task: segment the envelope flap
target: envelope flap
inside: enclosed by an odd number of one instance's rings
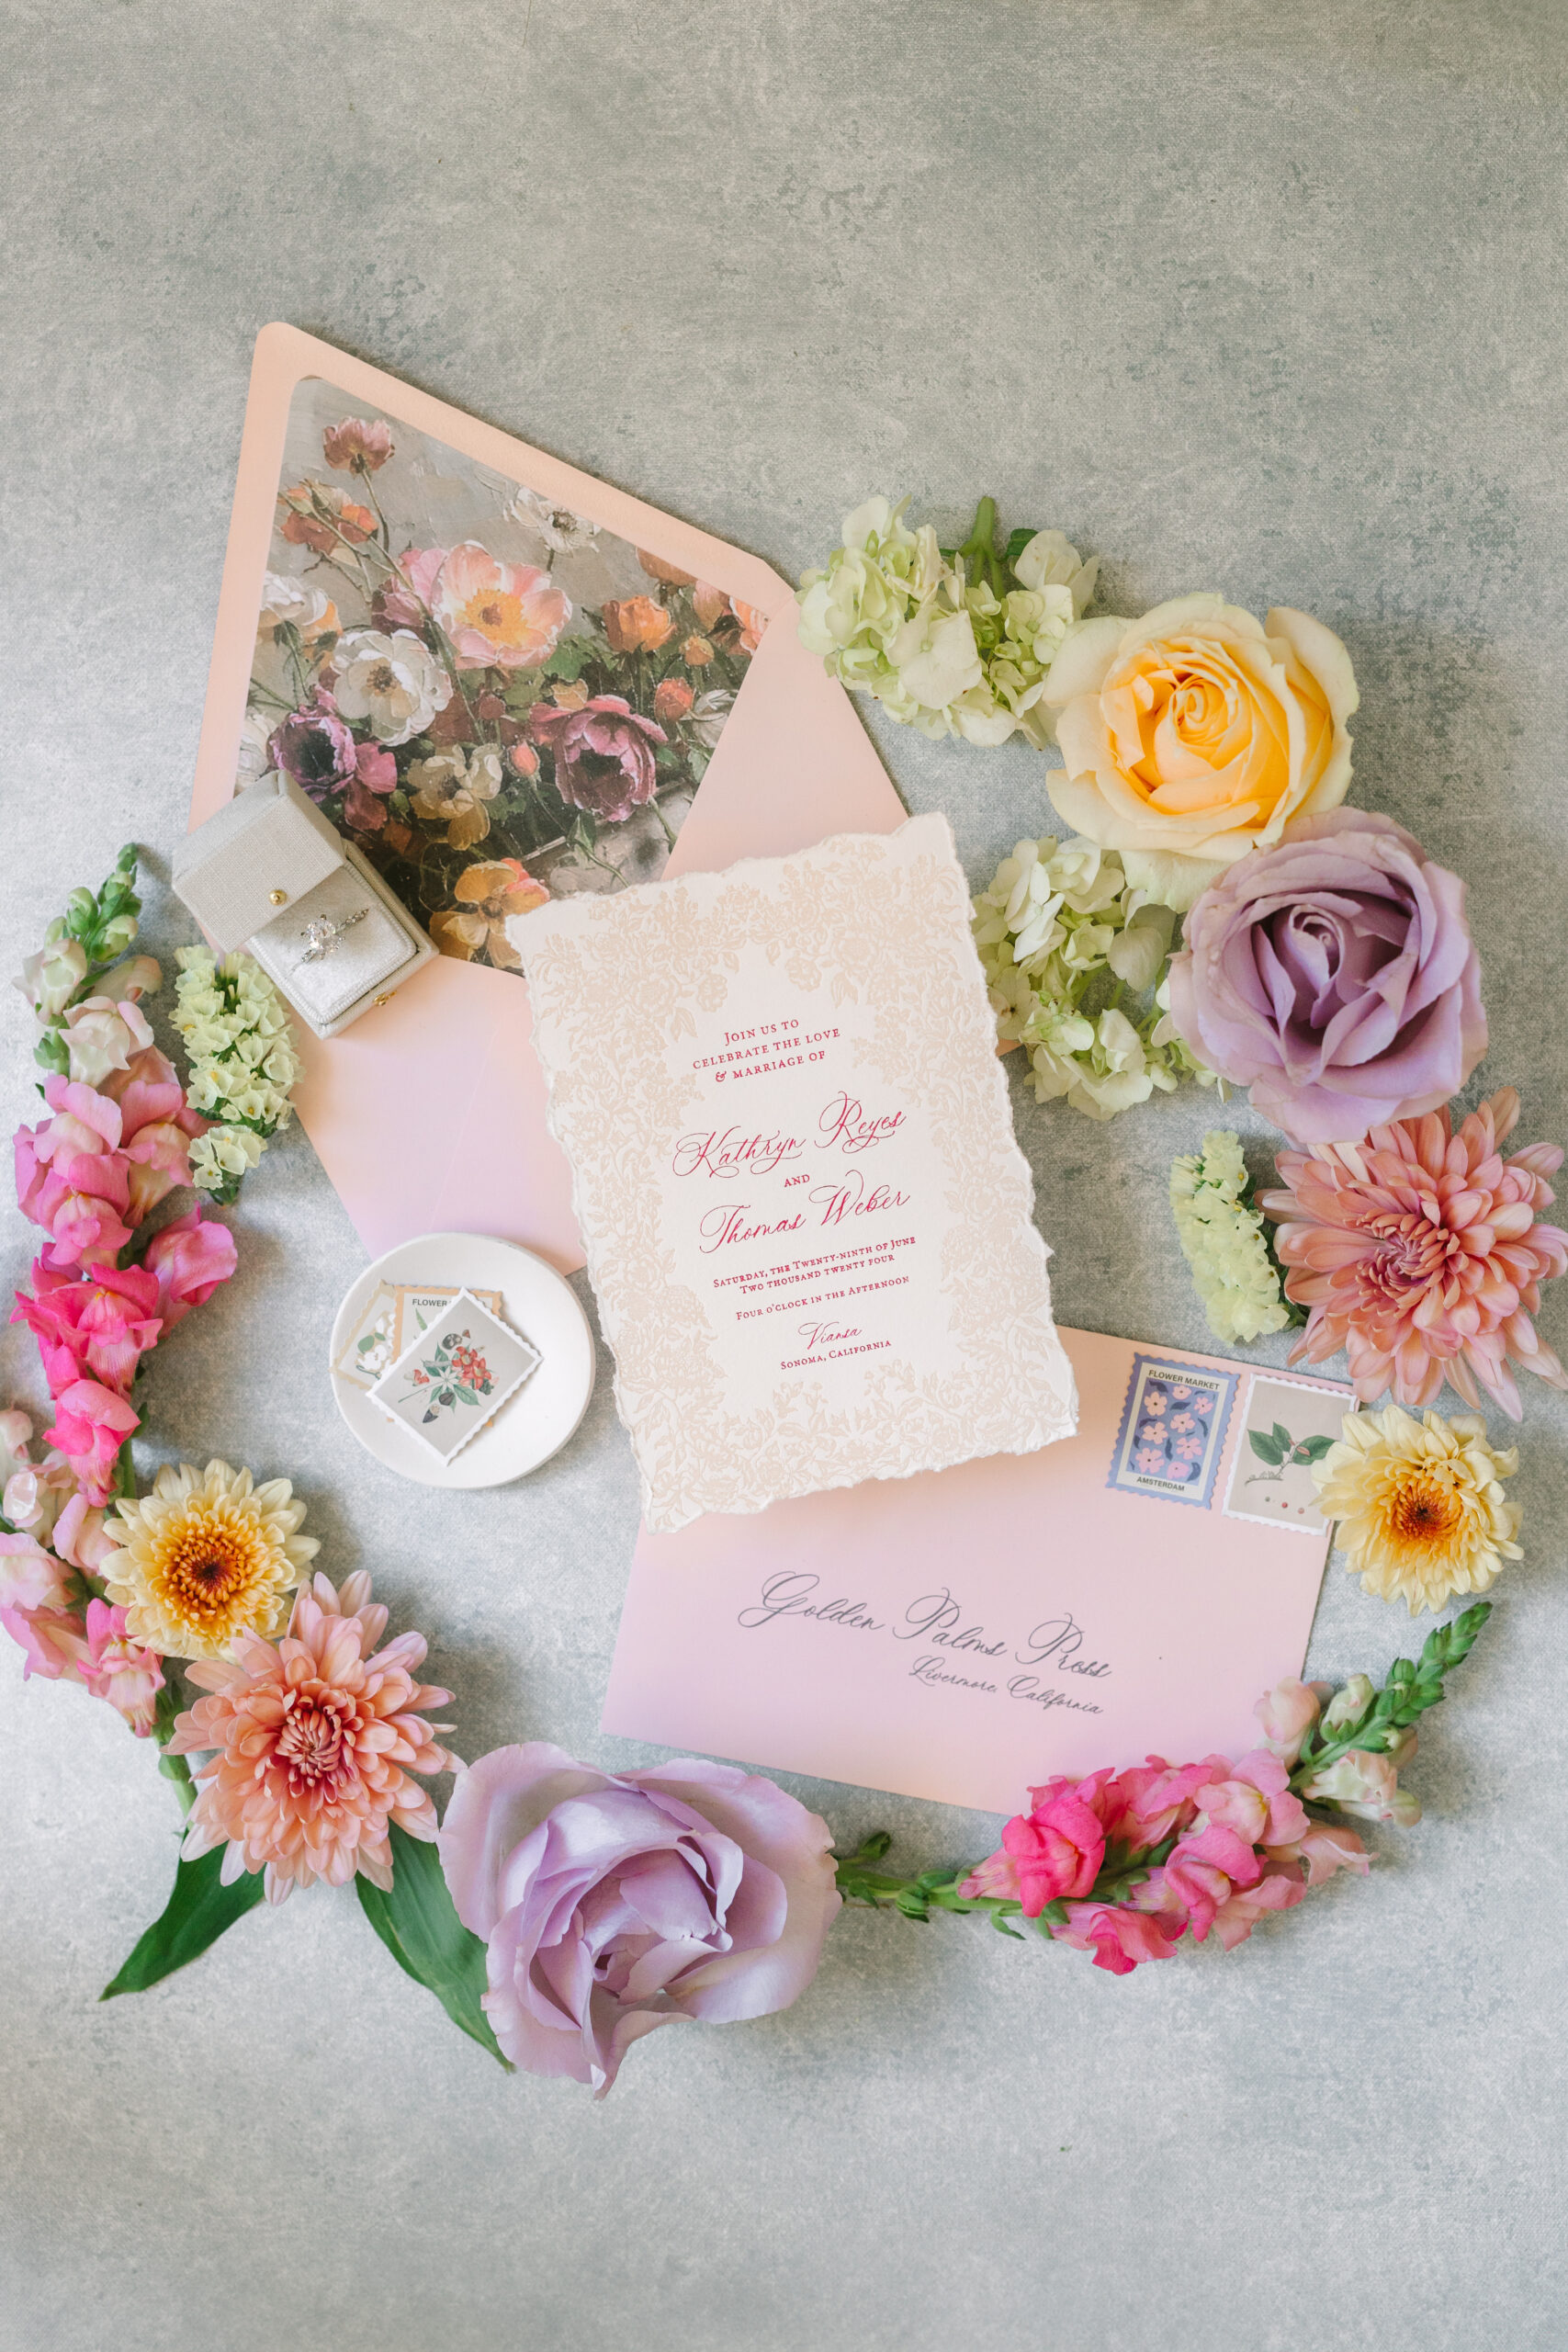
[[[345,862],[342,839],[287,777],[274,773],[238,795],[182,842],[174,858],[173,888],[223,953],[232,952],[276,919],[281,907],[296,903]]]

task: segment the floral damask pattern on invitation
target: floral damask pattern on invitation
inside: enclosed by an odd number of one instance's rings
[[[346,415],[344,395],[321,378],[299,383],[291,405],[240,756],[240,784],[275,768],[287,771],[373,864],[446,956],[516,971],[518,919],[549,897],[652,880],[662,871],[760,639],[761,615],[383,412]]]
[[[1051,1317],[1046,1249],[1032,1221],[1032,1180],[1016,1142],[982,978],[968,935],[966,889],[944,819],[927,815],[887,836],[844,836],[796,855],[540,911],[525,932],[536,1043],[551,1085],[551,1125],[570,1159],[588,1262],[616,1363],[616,1400],[639,1463],[649,1524],[671,1529],[705,1511],[754,1512],[778,1498],[939,1467],[989,1453],[1031,1452],[1076,1428],[1073,1376]],[[859,1340],[815,1320],[770,1322],[791,1298],[844,1239],[861,1258],[882,1248],[886,1220],[838,1218],[823,1152],[800,1147],[801,1174],[760,1176],[754,1153],[739,1190],[761,1218],[769,1186],[784,1187],[770,1240],[734,1256],[736,1289],[707,1277],[712,1260],[690,1251],[668,1174],[675,1138],[735,1120],[735,1135],[813,1136],[814,1087],[897,1106],[909,1184],[908,1292],[896,1275],[820,1294],[873,1331]],[[818,1055],[759,1069],[748,1044],[715,1057],[709,1042],[763,1034],[773,1024],[834,1041]],[[716,1063],[750,1076],[721,1086]],[[702,1196],[722,1203],[738,1190],[718,1183]]]

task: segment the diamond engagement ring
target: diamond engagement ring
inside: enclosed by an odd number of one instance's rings
[[[299,935],[307,944],[300,959],[302,965],[324,959],[333,952],[344,935],[352,926],[365,918],[369,909],[361,907],[339,922],[324,916],[312,920]]]

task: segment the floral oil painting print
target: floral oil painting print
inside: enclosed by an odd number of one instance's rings
[[[354,403],[322,378],[305,378],[291,402],[240,752],[238,785],[282,770],[368,858],[446,956],[518,972],[517,920],[553,896],[656,880],[662,871],[760,639],[762,616],[748,605],[399,420]]]

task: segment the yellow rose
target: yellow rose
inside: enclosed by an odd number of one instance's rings
[[[1359,703],[1350,660],[1340,639],[1313,617],[1288,608],[1273,608],[1265,624],[1214,594],[1197,594],[1161,605],[1136,621],[1103,616],[1081,622],[1066,639],[1048,673],[1043,700],[1055,711],[1062,766],[1047,775],[1047,787],[1056,809],[1077,831],[1121,854],[1129,880],[1166,904],[1184,910],[1220,871],[1251,849],[1274,843],[1292,818],[1326,811],[1344,800],[1351,776],[1351,742],[1345,723]]]

